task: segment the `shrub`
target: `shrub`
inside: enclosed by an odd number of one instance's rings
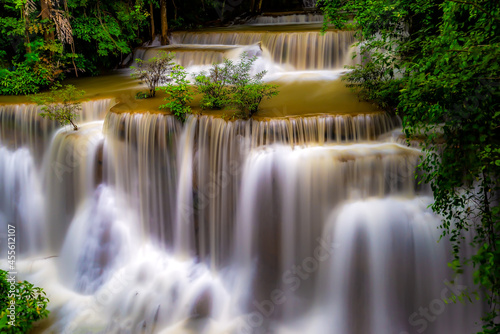
[[[278,95],[277,85],[265,84],[257,82],[254,82],[238,87],[234,94],[233,99],[234,103],[238,108],[240,112],[240,117],[244,118],[250,116],[250,117],[258,111],[260,103],[264,99],[269,99],[274,96]]]
[[[227,59],[221,64],[214,64],[207,75],[205,72],[200,72],[195,78],[198,89],[203,95],[201,102],[201,108],[221,109],[229,105],[236,107],[240,111],[233,116],[245,118],[251,116],[258,111],[259,106],[263,99],[268,99],[278,94],[277,85],[264,84],[262,80],[267,72],[263,71],[253,75],[250,72],[257,57],[248,57],[247,53],[243,53],[240,58],[239,62],[235,63],[231,60]]]
[[[243,53],[238,64],[234,65],[231,73],[233,88],[233,104],[239,109],[240,113],[236,115],[244,118],[253,116],[258,110],[259,106],[263,99],[269,99],[278,94],[277,85],[265,84],[262,80],[267,71],[263,71],[251,76],[250,72],[253,65],[257,58],[255,57],[249,58],[246,53]]]
[[[175,56],[175,53],[168,53],[164,51],[160,51],[156,56],[146,61],[140,59],[136,59],[137,67],[132,66],[133,73],[131,74],[135,79],[139,79],[143,83],[147,83],[149,90],[149,96],[154,97],[158,86],[169,81],[169,74],[174,66],[173,60]]]
[[[71,124],[76,132],[79,128],[74,121],[78,113],[82,109],[80,100],[86,92],[82,90],[77,90],[75,86],[71,85],[68,85],[63,88],[59,85],[54,85],[51,89],[49,93],[35,95],[31,97],[32,101],[42,106],[40,115],[45,118],[58,121],[61,125]]]
[[[164,99],[170,102],[160,106],[160,109],[169,108],[172,113],[179,119],[184,122],[187,114],[191,112],[191,108],[187,104],[193,100],[193,93],[190,88],[189,82],[186,78],[188,74],[182,66],[176,65],[171,72],[170,79],[171,79],[167,85],[159,88],[169,95]]]
[[[28,333],[32,327],[34,322],[46,318],[50,312],[47,309],[47,304],[49,300],[42,288],[36,287],[32,284],[26,281],[17,281],[10,280],[8,272],[0,269],[0,332],[7,334],[21,334]],[[9,316],[12,312],[16,318]],[[14,311],[10,312],[13,307]]]
[[[144,92],[137,92],[135,96],[136,99],[145,99],[149,97],[149,94]]]
[[[195,76],[195,83],[199,92],[203,94],[203,96],[200,102],[202,109],[222,109],[231,103],[231,94],[230,85],[232,81],[231,78],[231,72],[234,66],[231,60],[225,59],[223,64],[214,64],[207,74],[204,70]]]
[[[63,76],[58,62],[52,62],[43,57],[39,58],[39,54],[31,53],[26,55],[26,59],[18,63],[13,61],[11,69],[0,68],[0,95],[22,95],[37,93],[41,88],[45,88],[59,81]]]

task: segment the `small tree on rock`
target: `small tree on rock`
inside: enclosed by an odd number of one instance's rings
[[[155,97],[156,88],[160,85],[169,81],[171,79],[168,75],[172,70],[175,64],[172,60],[175,58],[175,53],[168,53],[164,51],[160,51],[156,56],[146,61],[140,59],[136,59],[137,67],[132,66],[133,73],[131,75],[135,78],[148,85],[149,91],[149,97]]]
[[[241,56],[238,63],[226,58],[222,64],[214,64],[208,73],[201,72],[195,76],[195,83],[199,92],[203,94],[201,101],[201,108],[220,109],[230,105],[240,110],[234,116],[240,118],[246,118],[250,117],[258,111],[260,103],[265,99],[269,99],[278,94],[277,85],[263,83],[263,78],[267,72],[263,71],[255,74],[251,73],[252,67],[257,58],[255,57],[250,58],[245,51]]]
[[[168,95],[164,99],[170,102],[160,106],[160,109],[170,108],[170,110],[179,120],[184,121],[188,113],[192,113],[189,104],[193,99],[194,92],[191,89],[187,76],[188,74],[182,66],[176,65],[171,72],[171,79],[168,85],[158,88],[164,91]]]
[[[263,78],[267,73],[267,71],[262,71],[254,75],[253,76],[250,72],[254,63],[257,59],[257,57],[249,58],[246,52],[241,55],[239,63],[232,65],[231,78],[233,97],[233,104],[239,109],[240,113],[235,115],[244,118],[253,116],[259,109],[260,102],[265,99],[269,99],[278,94],[277,85],[264,83]]]
[[[40,115],[45,118],[58,121],[61,125],[72,124],[74,131],[78,130],[78,126],[75,122],[76,117],[82,108],[80,99],[85,95],[85,90],[77,90],[75,86],[71,85],[67,85],[63,88],[59,85],[54,85],[48,93],[38,94],[31,97],[32,101],[42,106]]]
[[[202,71],[195,76],[195,84],[197,87],[199,92],[203,94],[203,96],[200,102],[202,109],[221,109],[227,106],[231,101],[231,93],[230,89],[231,79],[231,73],[234,65],[231,60],[225,58],[223,64],[213,64],[208,73]]]

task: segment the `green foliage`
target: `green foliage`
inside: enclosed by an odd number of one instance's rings
[[[144,92],[137,92],[135,96],[136,99],[144,99],[149,98],[149,94]]]
[[[70,0],[66,1],[50,1],[49,9],[42,13],[40,1],[4,0],[0,3],[0,75],[1,80],[0,94],[27,94],[36,92],[60,81],[64,72],[77,74],[81,72],[96,74],[103,68],[114,68],[125,55],[129,54],[134,46],[144,42],[141,37],[146,29],[148,14],[143,0],[129,1]]]
[[[265,84],[262,80],[267,71],[263,71],[253,75],[250,72],[253,65],[257,58],[255,57],[249,58],[246,53],[243,53],[240,59],[239,63],[233,65],[230,72],[233,95],[232,100],[233,104],[241,111],[236,115],[243,118],[254,116],[253,115],[259,110],[259,106],[263,99],[269,99],[278,94],[277,85]]]
[[[274,96],[278,95],[277,85],[266,84],[260,83],[250,83],[245,85],[244,85],[235,90],[234,97],[233,96],[234,102],[240,111],[240,115],[244,118],[250,116],[250,117],[254,114],[259,110],[259,106],[263,99],[269,99]]]
[[[195,76],[195,83],[199,90],[203,95],[201,102],[202,108],[221,109],[229,105],[235,106],[240,111],[234,116],[245,118],[251,116],[258,111],[259,106],[263,99],[268,99],[278,94],[277,85],[264,84],[262,80],[267,71],[263,71],[254,75],[250,73],[256,57],[251,58],[244,52],[237,63],[226,58],[222,64],[214,64],[207,75],[204,71]]]
[[[164,99],[170,102],[160,106],[160,109],[169,108],[172,113],[179,119],[184,122],[187,114],[191,113],[191,109],[188,105],[193,99],[194,92],[190,89],[189,80],[187,80],[187,73],[182,66],[176,65],[170,73],[171,81],[165,86],[158,88],[165,92],[168,96]]]
[[[464,266],[473,266],[475,283],[485,292],[490,308],[483,318],[483,333],[499,333],[500,273],[500,211],[498,204],[500,169],[500,133],[499,90],[500,66],[498,62],[500,55],[500,2],[481,0],[470,2],[455,0],[445,2],[429,0],[386,2],[382,0],[368,1],[321,0],[328,22],[340,27],[350,26],[357,29],[358,38],[363,41],[359,46],[363,64],[353,68],[346,78],[350,86],[357,90],[363,98],[374,101],[386,109],[395,110],[403,116],[404,129],[409,139],[416,137],[422,139],[423,158],[420,167],[425,173],[425,181],[431,185],[434,195],[433,210],[443,217],[442,224],[443,237],[448,237],[452,241],[454,259],[450,265],[458,275],[464,273]],[[350,16],[354,17],[353,24],[347,23]],[[469,254],[463,249],[470,244]]]
[[[225,59],[223,64],[214,64],[207,74],[204,70],[195,76],[195,84],[197,87],[199,92],[203,94],[201,101],[201,105],[202,109],[221,109],[227,106],[231,101],[231,91],[230,87],[231,81],[231,71],[234,66],[231,60]]]
[[[61,73],[78,76],[82,74],[96,75],[105,70],[113,69],[121,65],[134,48],[149,40],[151,34],[149,4],[152,3],[154,8],[159,8],[159,0],[129,0],[125,1],[75,0],[58,1],[50,0],[50,8],[42,13],[41,1],[25,0],[1,0],[0,5],[0,60],[1,78],[6,80],[1,87],[0,94],[29,94],[47,88],[62,79]],[[192,0],[180,1],[167,1],[169,25],[171,29],[179,29],[200,28],[208,24],[219,24],[221,19],[228,20],[239,17],[245,13],[252,12],[257,3],[246,1],[206,0]],[[294,9],[296,4],[287,6],[282,0],[266,0],[262,5],[269,9]],[[46,48],[42,54],[30,45],[35,41],[43,41]],[[31,67],[39,70],[43,77],[35,73],[24,70]],[[157,32],[160,21],[157,14],[155,18]],[[16,77],[21,78],[18,83],[13,82]],[[58,51],[48,50],[57,46]],[[29,54],[37,56],[34,60]]]
[[[173,20],[169,22],[169,29],[175,30],[178,29],[182,28],[184,25],[184,19],[181,17],[178,18]]]
[[[130,53],[134,47],[144,42],[141,34],[148,23],[148,14],[143,0],[127,1],[114,1],[82,0],[68,0],[68,8],[72,18],[71,23],[75,40],[75,49],[81,59],[82,71],[90,71],[96,75],[101,68],[114,68],[123,56]]]
[[[44,88],[49,87],[64,78],[64,74],[62,68],[69,62],[68,57],[62,53],[62,45],[54,41],[45,41],[41,38],[37,38],[27,45],[31,51],[21,56],[19,61],[12,61],[10,68],[0,68],[0,95],[13,95],[30,94],[35,93]]]
[[[38,321],[47,317],[49,313],[47,309],[47,304],[49,300],[42,288],[36,287],[32,284],[26,281],[20,282],[13,281],[6,271],[0,269],[0,329],[1,333],[10,334],[21,334],[28,333],[32,327],[34,322]],[[12,314],[15,315],[15,318],[7,316]],[[11,312],[11,308],[16,311]]]
[[[31,97],[32,101],[42,106],[40,115],[45,118],[58,121],[61,125],[71,124],[76,132],[79,128],[74,121],[79,112],[82,108],[80,99],[85,95],[85,91],[81,90],[77,90],[75,86],[71,85],[67,85],[62,89],[60,85],[56,85],[51,88],[50,93],[38,94]]]
[[[169,81],[171,79],[168,75],[172,70],[175,64],[171,61],[175,58],[175,53],[168,53],[164,51],[160,51],[156,56],[146,61],[140,59],[136,59],[137,67],[131,67],[133,71],[131,75],[135,78],[148,85],[150,97],[154,97],[158,86]]]
[[[13,70],[4,69],[0,69],[0,95],[16,95],[36,93],[42,87],[48,86],[54,80],[50,80],[52,76],[50,75],[52,71],[50,67],[41,65],[37,65],[36,71],[28,62],[24,62],[20,63],[13,63]]]

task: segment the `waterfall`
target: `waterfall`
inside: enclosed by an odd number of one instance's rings
[[[452,271],[443,264],[450,258],[447,249],[450,245],[446,240],[436,243],[440,233],[437,227],[440,223],[439,218],[433,215],[427,207],[432,200],[426,196],[408,199],[390,197],[384,199],[374,198],[359,202],[348,202],[333,212],[329,218],[322,238],[331,241],[336,246],[330,257],[325,256],[323,260],[329,264],[319,269],[319,284],[315,293],[315,312],[318,319],[307,325],[312,333],[317,328],[334,328],[337,333],[413,333],[417,332],[436,333],[471,333],[478,330],[466,319],[471,315],[480,318],[479,310],[470,304],[465,307],[442,300],[461,292],[464,288],[472,286],[472,280],[460,280],[453,285],[448,281]],[[320,310],[326,308],[334,311],[328,314]],[[347,305],[343,309],[337,305]]]
[[[214,63],[221,63],[225,57],[230,59],[237,58],[241,52],[241,48],[233,46],[219,45],[208,45],[204,46],[190,45],[171,45],[167,46],[142,48],[139,48],[143,50],[136,50],[134,60],[138,58],[146,61],[156,56],[159,51],[172,52],[176,53],[175,62],[184,67],[188,67],[204,65],[211,65]],[[132,66],[136,66],[135,62]]]
[[[39,114],[41,110],[39,106],[32,104],[22,104],[20,105],[0,105],[0,141],[3,146],[9,147],[15,149],[21,147],[26,147],[30,149],[37,162],[41,162],[42,154],[46,149],[54,132],[60,127],[56,121],[52,121],[46,118],[42,118]],[[103,119],[104,115],[114,103],[114,99],[100,99],[102,100],[84,101],[82,104],[82,109],[76,117],[76,123],[88,122]]]
[[[54,136],[43,167],[45,176],[44,189],[49,196],[45,204],[47,206],[50,236],[48,244],[54,252],[60,248],[64,240],[69,223],[79,204],[91,195],[98,184],[98,161],[103,139],[102,132],[103,120],[81,124],[78,131],[70,130],[69,127],[60,129]]]
[[[226,57],[236,59],[244,50],[259,57],[258,62],[279,67],[280,72],[293,75],[305,70],[317,81],[285,82],[297,86],[289,94],[316,92],[295,107],[305,116],[288,116],[285,105],[277,118],[263,110],[254,119],[229,121],[219,117],[192,114],[182,123],[169,113],[110,110],[114,99],[88,100],[78,118],[79,131],[39,117],[39,107],[32,105],[0,105],[0,227],[17,226],[17,269],[20,277],[44,288],[49,298],[50,318],[34,330],[38,333],[107,333],[294,334],[416,334],[467,333],[477,331],[482,302],[467,305],[444,303],[453,295],[475,287],[469,279],[453,277],[447,265],[451,255],[450,244],[444,239],[438,242],[440,219],[429,208],[433,193],[414,174],[422,154],[415,142],[407,147],[398,116],[351,104],[330,76],[315,76],[319,71],[342,69],[354,39],[354,32],[330,31],[321,36],[317,24],[299,26],[247,26],[172,33],[172,45],[137,49],[134,56],[148,60],[161,50],[177,52],[177,62],[195,70]],[[255,23],[317,21],[316,15],[258,19]],[[6,256],[1,255],[0,268],[7,268]],[[285,96],[287,104],[299,100]],[[1,241],[2,255],[7,250]],[[326,84],[331,90],[319,89]]]
[[[176,207],[176,192],[178,180],[177,157],[177,149],[181,125],[173,116],[167,116],[160,114],[119,114],[109,113],[106,118],[104,129],[107,139],[103,149],[103,177],[106,182],[114,187],[125,199],[128,205],[133,208],[139,217],[143,233],[152,237],[162,245],[172,245]]]
[[[316,7],[316,4],[317,0],[303,0],[304,9],[305,8],[312,8]]]
[[[309,23],[323,23],[323,14],[313,14],[309,13],[307,14],[297,14],[276,16],[266,15],[261,15],[250,21],[252,25],[253,24],[265,25],[286,24]]]
[[[454,328],[462,334],[478,329],[464,317],[469,312],[478,317],[480,313],[474,306],[464,307],[446,304],[441,298],[473,284],[471,280],[455,286],[446,284],[451,272],[445,264],[449,258],[449,244],[444,241],[437,245],[439,217],[434,216],[427,207],[431,201],[428,189],[419,187],[413,175],[420,153],[416,150],[393,144],[355,144],[343,146],[326,146],[292,149],[279,145],[252,152],[245,164],[235,229],[236,235],[233,260],[240,276],[239,289],[251,292],[245,304],[248,314],[241,328],[242,332],[265,333],[276,326],[276,318],[285,323],[283,333],[412,333],[419,329],[423,318],[419,310],[430,305],[432,321],[425,322],[428,333],[442,333]]]
[[[111,113],[102,121],[85,122],[76,133],[68,128],[57,129],[46,152],[43,165],[37,170],[24,147],[16,151],[0,150],[5,166],[0,169],[7,185],[1,198],[2,210],[22,229],[35,229],[26,234],[31,248],[48,255],[60,253],[60,257],[48,259],[37,279],[56,285],[48,293],[65,302],[63,307],[55,306],[56,320],[46,332],[72,333],[76,330],[116,333],[146,328],[148,332],[183,332],[197,323],[197,319],[211,319],[202,332],[265,333],[272,328],[281,333],[295,333],[289,326],[297,321],[297,329],[322,333],[376,333],[414,330],[409,317],[422,305],[433,302],[437,293],[446,288],[448,248],[435,243],[438,219],[427,210],[429,188],[418,183],[413,176],[421,151],[394,142],[388,134],[400,125],[400,121],[383,113],[352,115],[331,115],[262,120],[239,120],[230,122],[207,116],[190,116],[183,125],[171,115]],[[429,325],[429,333],[440,333],[450,328],[448,319],[461,315],[464,320],[463,328],[473,329],[464,314],[477,314],[477,310],[452,306],[445,315]],[[9,200],[15,193],[20,199],[19,205],[30,210],[34,217],[26,217]],[[47,197],[38,196],[26,183],[39,184],[41,177]],[[12,182],[13,163],[28,164]],[[430,272],[424,270],[432,248],[436,248]],[[46,226],[32,219],[44,216],[43,207],[47,210]],[[20,268],[30,268],[29,251]],[[288,303],[273,302],[277,292]],[[384,279],[384,272],[395,272],[392,280]],[[368,319],[360,325],[358,313]],[[376,312],[378,303],[386,306]],[[324,260],[314,259],[317,252]]]
[[[220,30],[218,31],[183,32],[173,32],[171,38],[172,45],[160,47],[144,48],[136,52],[136,58],[147,59],[151,58],[160,50],[176,52],[176,62],[184,66],[203,65],[210,65],[215,62],[221,62],[223,58],[235,59],[244,51],[249,51],[243,46],[250,46],[259,44],[263,51],[263,57],[277,65],[283,66],[289,70],[315,70],[340,69],[346,64],[349,48],[355,41],[354,32],[348,31],[328,31],[323,35],[317,31],[279,32],[241,31]]]
[[[3,231],[7,231],[7,225],[14,225],[19,233],[17,242],[18,252],[32,254],[42,249],[42,243],[47,234],[44,216],[43,197],[39,174],[35,167],[34,160],[28,149],[23,148],[15,151],[11,151],[4,147],[0,147],[0,225]],[[2,242],[1,252],[6,252],[7,248],[6,242]]]

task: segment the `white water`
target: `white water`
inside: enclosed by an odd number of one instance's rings
[[[307,8],[314,8],[316,5],[317,0],[303,0],[304,7]]]
[[[421,152],[397,143],[399,120],[384,113],[334,115],[226,122],[220,118],[190,116],[182,126],[174,117],[161,114],[108,113],[112,100],[89,102],[79,132],[38,118],[34,106],[0,106],[0,225],[15,224],[19,239],[18,275],[43,287],[49,295],[51,316],[36,332],[47,333],[221,333],[340,334],[471,333],[482,309],[477,305],[448,305],[441,301],[462,288],[445,284],[452,276],[446,265],[451,250],[445,240],[437,244],[439,219],[426,207],[432,201],[428,187],[418,184],[413,175]],[[318,36],[311,33],[218,33],[174,35],[190,43],[251,44],[256,40],[277,41],[270,49],[275,60],[315,70],[317,62],[302,61],[313,53],[336,58],[333,44],[318,44]],[[0,265],[4,269],[6,256],[1,255]],[[305,45],[307,52],[290,45]],[[460,281],[472,289],[471,281]]]
[[[272,25],[279,24],[286,24],[309,23],[322,23],[324,18],[323,14],[314,14],[308,13],[310,14],[295,14],[278,16],[266,15],[262,15],[257,17],[249,22],[252,24],[265,25],[274,24]]]
[[[225,58],[236,60],[243,52],[247,52],[249,56],[258,56],[262,67],[270,72],[315,70],[320,71],[342,69],[344,65],[353,64],[349,51],[350,46],[355,42],[354,33],[349,31],[328,31],[323,35],[317,31],[234,31],[221,29],[216,31],[178,32],[173,32],[171,38],[171,45],[158,47],[140,48],[134,53],[134,59],[138,58],[147,60],[153,57],[161,50],[176,53],[176,62],[188,68],[190,72],[197,71],[210,65],[215,62],[220,62]]]

